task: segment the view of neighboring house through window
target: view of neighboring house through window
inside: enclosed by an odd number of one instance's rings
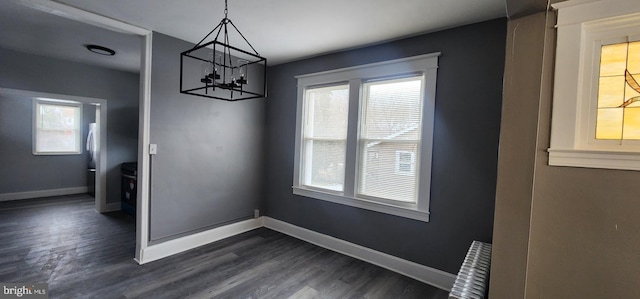
[[[430,191],[431,159],[435,105],[435,93],[438,53],[429,54],[312,74],[298,76],[298,96],[295,163],[293,189],[294,194],[333,202],[428,222],[428,207]]]
[[[413,175],[415,174],[415,152],[400,151],[396,151],[396,174]]]
[[[408,202],[417,202],[417,178],[415,170],[415,154],[420,143],[422,109],[422,76],[412,76],[406,78],[375,81],[363,84],[363,101],[361,109],[360,141],[359,145],[362,159],[360,164],[359,179],[359,191],[361,195]],[[365,154],[371,151],[377,152],[375,156]]]
[[[33,153],[37,155],[81,154],[81,146],[81,104],[76,102],[69,101],[42,99],[36,99],[34,102],[34,144]]]

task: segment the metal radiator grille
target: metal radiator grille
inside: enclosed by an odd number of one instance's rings
[[[460,269],[453,286],[449,295],[449,299],[481,299],[485,298],[489,279],[489,274],[491,259],[491,254],[492,244],[474,241],[468,251],[465,259]]]

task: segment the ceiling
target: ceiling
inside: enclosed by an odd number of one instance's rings
[[[229,0],[229,17],[262,56],[266,57],[271,65],[346,49],[359,47],[506,16],[505,0],[348,0]],[[34,2],[47,2],[47,0],[1,0],[0,8],[0,47],[106,66],[119,69],[134,70],[139,69],[140,37],[106,30],[30,8]],[[201,40],[224,16],[224,0],[192,0],[186,1],[164,0],[54,0],[57,2],[195,43]],[[90,43],[111,47],[118,52],[114,57],[101,56],[89,52],[81,46]]]
[[[0,0],[0,47],[39,55],[53,57],[117,69],[139,72],[141,39],[139,36],[124,34],[100,28],[62,17],[37,10],[20,4],[25,1]],[[84,48],[84,44],[94,44],[106,46],[116,51],[116,56],[105,56],[92,53]]]

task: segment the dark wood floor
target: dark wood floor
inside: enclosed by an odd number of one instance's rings
[[[258,229],[180,254],[141,266],[133,261],[135,245],[135,219],[118,212],[99,214],[94,211],[93,198],[86,195],[71,196],[0,203],[0,282],[34,283],[49,282],[50,298],[447,298],[446,292],[379,267],[325,249],[265,228]]]

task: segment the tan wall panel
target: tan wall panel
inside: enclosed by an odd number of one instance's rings
[[[548,166],[548,153],[553,81],[554,25],[553,13],[546,21],[542,13],[509,21],[503,113],[494,234],[494,248],[490,295],[493,298],[640,298],[640,185],[640,172],[627,171]],[[532,117],[538,118],[536,128],[531,127]],[[527,179],[532,179],[532,185],[525,184]],[[546,43],[541,42],[546,30]],[[522,75],[526,70],[531,74]]]
[[[536,173],[536,184],[531,223],[530,250],[527,289],[527,298],[640,298],[640,202],[640,172],[609,170],[541,166]]]
[[[490,289],[490,298],[524,298],[531,201],[532,195],[538,125],[538,113],[540,98],[540,86],[545,30],[545,13],[539,13],[508,22],[502,115],[494,228],[492,263]]]
[[[548,153],[550,124],[551,120],[553,56],[555,45],[547,43],[545,58],[542,99],[539,114],[539,133],[531,219],[526,290],[526,298],[640,298],[640,220],[640,172],[628,171],[548,166]],[[551,18],[547,24],[550,33],[554,23]],[[549,41],[555,40],[551,35]]]

